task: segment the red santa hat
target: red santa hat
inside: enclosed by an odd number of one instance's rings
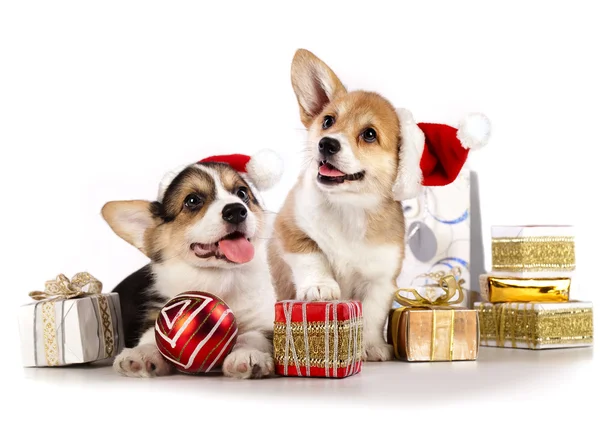
[[[399,153],[399,164],[398,173],[393,188],[395,200],[402,201],[416,197],[424,186],[444,186],[453,182],[456,178],[465,164],[470,150],[482,148],[488,142],[491,130],[490,120],[484,115],[479,113],[473,113],[464,117],[456,128],[444,124],[416,123],[410,111],[403,109],[396,110],[400,121],[401,145]]]
[[[251,156],[241,154],[219,155],[207,157],[197,162],[197,164],[212,162],[225,163],[229,165],[239,173],[248,183],[255,190],[262,191],[270,189],[279,182],[283,172],[283,162],[280,156],[275,152],[268,149],[264,149]],[[172,170],[165,174],[159,185],[159,190],[157,200],[162,201],[165,192],[175,177],[190,165],[186,164]]]

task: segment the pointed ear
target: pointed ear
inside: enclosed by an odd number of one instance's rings
[[[346,89],[338,78],[328,66],[311,52],[300,48],[296,53],[292,62],[291,73],[292,85],[298,101],[300,109],[301,121],[307,127],[309,127],[314,118],[320,113],[326,105],[339,95],[346,93]]]
[[[148,256],[150,252],[145,239],[147,231],[156,227],[159,223],[159,219],[151,212],[151,203],[147,201],[137,200],[132,201],[116,201],[108,202],[102,209],[102,216],[116,234],[127,242],[139,249],[143,253]]]

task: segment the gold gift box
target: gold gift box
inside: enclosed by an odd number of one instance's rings
[[[393,345],[396,359],[411,361],[446,361],[477,360],[479,345],[479,324],[477,311],[465,308],[441,306],[439,307],[402,307],[391,311],[389,315],[388,332],[388,343]]]
[[[486,300],[492,303],[507,302],[565,302],[569,300],[569,295],[571,282],[571,278],[531,278],[527,279],[517,278],[505,278],[499,277],[489,274],[484,274],[479,276],[480,289],[482,297]]]
[[[535,349],[578,347],[591,346],[593,341],[593,308],[591,302],[572,301],[557,303],[492,303],[476,302],[475,307],[479,313],[481,346]]]
[[[569,226],[492,226],[492,270],[508,277],[537,278],[570,277],[575,269],[575,244],[573,228]]]

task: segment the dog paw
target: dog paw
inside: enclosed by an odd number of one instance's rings
[[[339,300],[341,295],[340,287],[335,280],[325,280],[316,283],[312,283],[304,287],[299,288],[298,293],[298,297],[300,300],[313,301],[324,301]]]
[[[367,344],[363,352],[362,357],[363,361],[387,361],[392,360],[394,356],[393,347],[385,343],[379,344]]]
[[[274,361],[270,354],[254,349],[241,348],[228,355],[223,364],[223,373],[227,376],[240,379],[259,378],[270,376],[274,373]]]
[[[129,377],[146,378],[169,375],[172,371],[172,367],[163,357],[156,346],[152,344],[147,344],[125,349],[114,359],[113,368],[120,374]]]

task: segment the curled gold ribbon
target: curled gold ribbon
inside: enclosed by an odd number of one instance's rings
[[[46,281],[44,291],[33,291],[28,294],[33,300],[59,299],[68,299],[90,295],[101,294],[102,288],[102,283],[87,272],[76,273],[70,281],[64,274],[59,274],[55,280]]]
[[[460,276],[461,272],[460,267],[455,267],[449,272],[439,271],[427,274],[420,275],[419,277],[429,277],[438,281],[438,285],[444,292],[444,294],[434,299],[431,299],[422,295],[415,288],[408,288],[400,289],[396,292],[394,300],[398,303],[406,307],[429,306],[448,306],[462,302],[464,298],[462,286],[465,282],[463,279],[456,281],[456,276]],[[401,292],[412,294],[412,298],[402,296]],[[457,299],[451,300],[458,294]]]

